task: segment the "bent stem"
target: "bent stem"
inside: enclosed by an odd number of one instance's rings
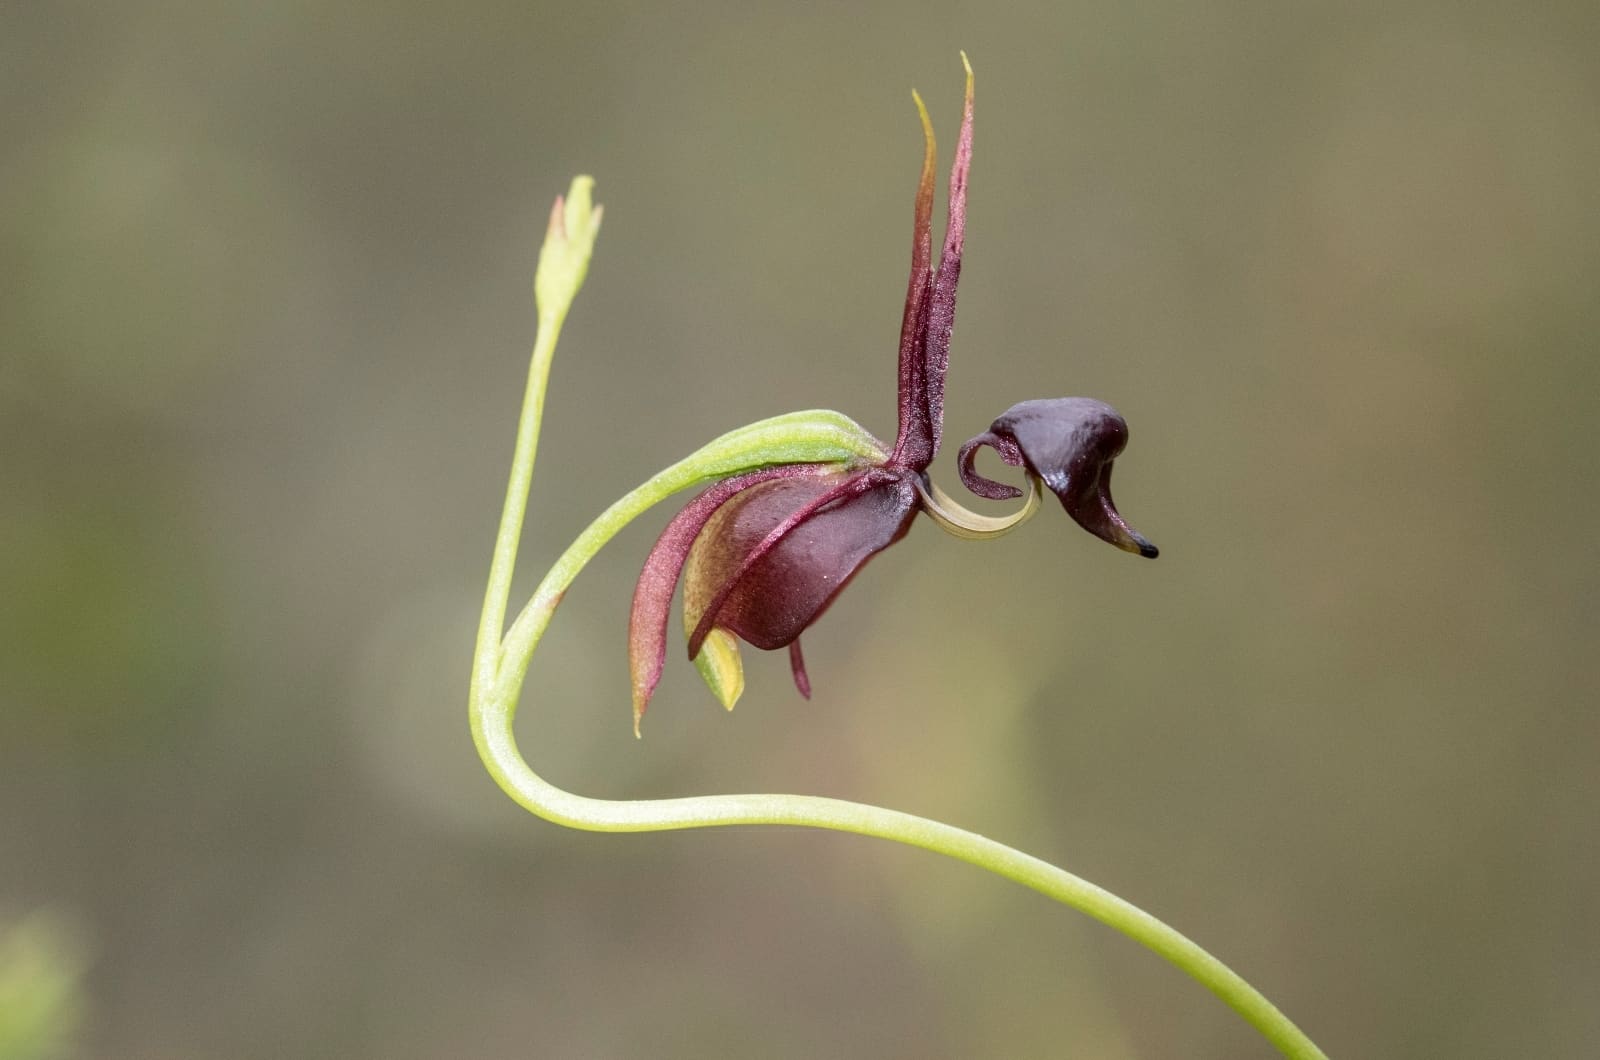
[[[513,724],[528,663],[566,590],[590,559],[630,521],[672,493],[743,468],[798,460],[847,463],[882,455],[848,420],[829,413],[800,413],[763,422],[726,435],[650,479],[610,506],[563,552],[501,642],[512,574],[526,508],[550,356],[571,295],[554,315],[546,311],[541,288],[540,322],[474,661],[469,708],[473,738],[487,770],[514,801],[539,817],[571,828],[600,832],[642,832],[736,825],[780,825],[810,827],[878,837],[959,859],[1028,887],[1092,917],[1153,950],[1211,990],[1289,1058],[1326,1060],[1325,1054],[1256,989],[1197,944],[1145,911],[1064,869],[970,831],[895,810],[824,797],[786,794],[748,794],[623,801],[594,799],[568,792],[544,780],[527,764],[516,743]],[[576,180],[569,201],[589,197]]]

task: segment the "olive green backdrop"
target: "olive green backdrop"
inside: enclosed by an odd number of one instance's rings
[[[958,122],[962,47],[977,69],[977,126],[966,266],[949,383],[947,435],[957,444],[1019,399],[1080,393],[1113,402],[1132,423],[1116,499],[1163,553],[1153,564],[1105,548],[1052,510],[998,545],[955,542],[925,523],[867,569],[806,640],[816,699],[800,701],[780,655],[747,652],[748,693],[726,716],[675,652],[640,743],[630,735],[624,632],[632,580],[667,510],[627,531],[579,581],[536,659],[519,726],[532,761],[555,781],[598,796],[788,789],[876,801],[970,826],[1066,865],[1172,921],[1260,986],[1335,1057],[1588,1057],[1600,1050],[1599,680],[1600,367],[1600,11],[1591,3],[1440,3],[629,4],[14,4],[0,22],[0,936],[46,925],[43,963],[78,983],[61,1016],[72,1054],[94,1057],[1140,1058],[1268,1056],[1233,1013],[1149,952],[1031,893],[930,855],[850,837],[770,830],[605,838],[562,831],[522,814],[485,777],[466,734],[465,676],[532,333],[531,274],[549,202],[576,171],[594,173],[607,215],[594,264],[557,356],[519,591],[608,500],[723,429],[791,409],[832,406],[892,435],[895,350],[920,140],[908,89],[921,89],[948,150]]]

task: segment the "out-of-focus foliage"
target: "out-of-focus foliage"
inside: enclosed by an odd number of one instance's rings
[[[83,1005],[80,986],[82,960],[81,944],[75,941],[72,929],[57,915],[42,911],[19,921],[0,924],[0,1060],[42,1060],[69,1055],[69,1046],[81,1018]]]
[[[947,435],[964,439],[1025,396],[1084,394],[1112,402],[1132,425],[1115,483],[1120,510],[1163,548],[1154,564],[1117,554],[1056,518],[984,547],[922,529],[871,565],[806,639],[816,699],[794,697],[783,656],[747,653],[748,692],[730,716],[671,658],[642,743],[629,730],[625,631],[630,589],[659,521],[629,530],[579,580],[536,658],[520,723],[533,761],[550,779],[597,796],[792,789],[880,802],[953,820],[1061,862],[1167,918],[1240,969],[1336,1056],[1587,1057],[1600,1048],[1599,563],[1600,335],[1600,11],[1592,2],[1089,4],[167,4],[8,4],[0,33],[0,909],[63,909],[91,947],[80,1045],[84,1056],[1243,1057],[1266,1052],[1232,1014],[1145,951],[969,868],[845,837],[761,831],[611,838],[568,834],[527,817],[496,792],[472,753],[463,710],[468,661],[532,332],[531,275],[551,200],[577,171],[596,174],[607,227],[554,368],[522,581],[610,500],[718,432],[790,409],[835,407],[887,435],[920,136],[908,89],[922,90],[948,151],[958,115],[963,47],[977,70],[977,132],[963,289],[949,381]]]

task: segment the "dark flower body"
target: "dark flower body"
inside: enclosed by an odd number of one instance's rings
[[[881,458],[852,464],[779,464],[718,481],[696,497],[671,521],[651,551],[637,587],[629,624],[636,728],[662,673],[670,599],[681,574],[684,585],[684,618],[690,656],[729,708],[743,687],[736,641],[767,650],[789,647],[796,685],[804,696],[811,692],[798,640],[871,556],[904,537],[919,510],[962,537],[996,536],[1032,513],[1036,494],[1023,514],[1006,521],[983,517],[954,505],[925,474],[940,447],[944,390],[964,239],[967,181],[972,149],[972,73],[968,66],[963,117],[951,174],[946,232],[936,270],[931,257],[931,214],[934,191],[935,141],[926,110],[916,98],[927,145],[915,202],[912,262],[899,345],[898,428],[893,447],[879,445]],[[973,469],[976,449],[989,444],[1008,465],[1023,467],[1036,486],[1054,491],[1070,516],[1088,531],[1126,550],[1153,557],[1157,549],[1122,520],[1109,496],[1110,464],[1127,442],[1127,425],[1111,407],[1086,397],[1021,402],[961,449],[958,464],[963,483],[979,496],[996,499],[1022,496],[1021,490],[982,477]]]
[[[918,503],[915,486],[903,470],[871,468],[861,471],[786,478],[759,484],[733,497],[713,514],[689,555],[685,571],[685,620],[692,657],[713,625],[726,629],[758,648],[770,650],[787,646],[819,615],[868,558],[907,534]]]

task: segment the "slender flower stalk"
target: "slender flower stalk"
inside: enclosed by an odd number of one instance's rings
[[[810,691],[797,638],[871,554],[900,538],[918,511],[962,537],[987,538],[1008,532],[1034,513],[1044,489],[1056,493],[1069,515],[1091,532],[1128,551],[1153,557],[1155,548],[1126,525],[1109,499],[1109,465],[1126,440],[1126,427],[1109,407],[1083,398],[1021,403],[962,448],[958,463],[963,481],[982,497],[1021,495],[974,472],[972,451],[985,444],[1030,478],[1024,508],[1009,518],[981,517],[956,505],[924,473],[939,448],[943,388],[965,216],[966,169],[971,156],[971,75],[969,66],[967,103],[952,181],[950,214],[939,269],[933,272],[927,222],[932,198],[933,140],[920,100],[928,148],[917,194],[912,276],[901,334],[899,428],[891,448],[836,412],[812,411],[769,419],[728,433],[654,476],[606,509],[559,558],[506,631],[511,579],[528,500],[549,365],[559,329],[586,273],[600,219],[588,177],[576,178],[566,199],[557,199],[535,283],[539,325],[475,654],[469,701],[472,736],[488,771],[513,801],[553,823],[590,831],[635,832],[751,824],[805,826],[879,837],[966,861],[1071,906],[1150,948],[1215,992],[1289,1058],[1324,1058],[1324,1054],[1259,992],[1205,950],[1147,912],[1062,869],[970,831],[890,809],[816,796],[759,794],[625,801],[596,800],[568,792],[538,777],[519,751],[512,727],[532,654],[570,585],[590,559],[631,520],[680,490],[710,485],[670,522],[645,565],[630,627],[636,721],[660,673],[659,638],[675,583],[683,571],[690,650],[715,694],[729,707],[742,687],[737,639],[762,647],[789,647],[797,686]]]

